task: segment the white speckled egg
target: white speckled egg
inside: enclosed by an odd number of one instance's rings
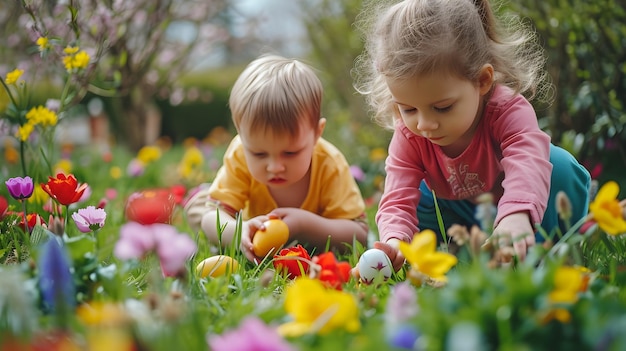
[[[371,284],[374,280],[385,281],[392,275],[392,263],[386,254],[381,249],[369,249],[362,254],[357,264],[357,268],[359,272],[360,280],[366,284]],[[376,278],[381,277],[383,278]]]

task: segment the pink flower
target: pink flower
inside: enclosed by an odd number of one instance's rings
[[[86,233],[102,228],[104,226],[106,218],[106,213],[103,209],[92,206],[89,206],[83,209],[80,209],[72,215],[72,219],[73,219],[76,225],[81,232]]]
[[[174,276],[179,272],[184,270],[186,261],[195,253],[197,247],[194,241],[186,234],[181,234],[177,232],[176,228],[168,224],[156,223],[148,225],[143,225],[136,222],[128,222],[120,227],[120,237],[114,248],[114,253],[116,257],[123,260],[134,259],[139,259],[151,252],[155,252],[159,258],[161,266],[164,276]]]
[[[357,165],[354,165],[350,166],[350,171],[352,175],[356,181],[361,182],[365,180],[365,174],[363,170]]]
[[[208,343],[212,351],[228,351],[232,350],[245,351],[291,351],[295,349],[279,335],[276,330],[269,327],[257,317],[247,317],[241,323],[239,328],[228,331],[220,335],[212,335],[208,337]]]

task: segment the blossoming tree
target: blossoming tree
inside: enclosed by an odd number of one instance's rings
[[[156,94],[172,94],[175,81],[195,63],[195,59],[205,57],[218,46],[230,41],[227,16],[228,0],[199,1],[195,0],[166,0],[158,1],[146,0],[130,1],[69,0],[51,2],[33,1],[7,2],[1,6],[0,17],[8,34],[0,36],[0,61],[10,67],[18,64],[22,70],[41,76],[47,69],[31,50],[32,43],[40,37],[52,41],[63,41],[84,48],[92,61],[87,73],[82,76],[75,98],[79,101],[88,91],[97,95],[115,97],[116,111],[110,116],[112,124],[131,149],[136,150],[152,141],[158,134],[160,126],[160,115],[152,105],[152,100]],[[155,125],[157,130],[148,135],[147,125]],[[49,74],[46,78],[55,84],[55,75]]]

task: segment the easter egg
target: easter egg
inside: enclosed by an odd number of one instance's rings
[[[252,240],[254,254],[258,257],[264,257],[270,253],[277,253],[280,248],[285,245],[289,237],[289,229],[286,223],[279,219],[271,219],[263,223],[265,230],[257,230]]]
[[[234,272],[239,269],[239,264],[237,260],[225,255],[216,255],[205,259],[198,264],[196,268],[196,271],[199,276],[203,278],[208,276],[213,277],[217,277]]]
[[[370,284],[375,280],[385,281],[392,275],[392,263],[386,254],[381,249],[369,249],[364,252],[358,260],[357,267],[361,281],[366,284]]]

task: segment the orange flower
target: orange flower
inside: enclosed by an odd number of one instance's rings
[[[315,256],[312,261],[320,266],[320,270],[317,278],[321,281],[328,287],[334,288],[338,290],[342,290],[342,284],[349,281],[351,274],[350,272],[352,267],[348,262],[341,262],[337,260],[333,252],[328,252]]]
[[[274,257],[273,264],[276,270],[287,275],[287,277],[293,279],[307,273],[309,269],[309,262],[311,258],[305,248],[298,244],[297,246],[283,249],[276,255]]]
[[[43,190],[59,203],[66,206],[78,202],[81,197],[88,186],[87,184],[82,184],[79,186],[75,177],[71,174],[67,176],[62,173],[58,173],[56,178],[50,177],[47,183],[42,183],[41,186]]]

